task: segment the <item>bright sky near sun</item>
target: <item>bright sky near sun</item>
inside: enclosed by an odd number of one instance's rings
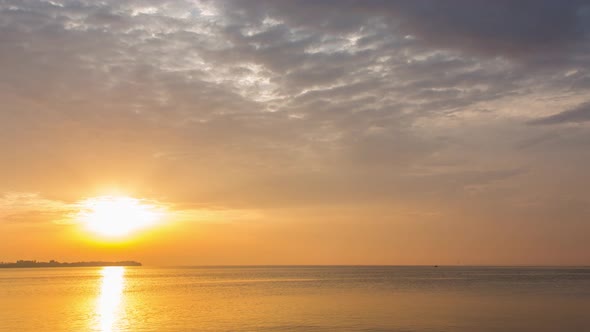
[[[0,2],[0,260],[135,260],[153,264],[590,264],[588,170],[590,163],[590,8],[584,1],[408,1],[214,0],[210,1],[70,0],[38,1],[5,0]]]
[[[77,220],[83,223],[89,231],[109,237],[120,237],[127,236],[136,231],[153,226],[164,217],[165,212],[157,207],[149,204],[143,203],[139,200],[134,198],[122,196],[102,196],[84,200],[81,204],[81,208]]]

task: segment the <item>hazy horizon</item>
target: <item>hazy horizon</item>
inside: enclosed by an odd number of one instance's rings
[[[114,261],[132,259],[148,265],[341,265],[590,266],[590,175],[590,2],[582,0],[448,1],[174,0],[2,0],[0,12],[0,260]]]
[[[433,264],[419,264],[415,265],[411,264],[404,265],[388,264],[200,264],[182,264],[178,265],[174,264],[144,264],[143,262],[131,259],[116,260],[115,263],[136,262],[141,263],[144,267],[169,268],[200,268],[198,267],[208,268],[221,267],[219,268],[244,267],[410,267],[441,268],[447,267],[451,268],[455,267],[459,268],[466,267],[484,268],[488,267],[493,268],[582,268],[590,267],[590,265],[537,265],[533,264],[519,265],[476,265],[454,264],[443,265]],[[108,261],[103,260],[91,261],[83,261],[79,260],[67,261],[54,260],[55,262],[64,264],[96,262],[99,263],[111,263]],[[53,260],[43,261],[32,259],[19,259],[28,262],[47,263]],[[17,261],[9,262],[0,260],[0,264],[13,263]],[[45,268],[52,268],[51,265]],[[73,266],[76,267],[85,267],[83,266]],[[115,266],[122,266],[120,265],[112,265]]]

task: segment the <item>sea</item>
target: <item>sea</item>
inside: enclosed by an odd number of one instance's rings
[[[488,332],[577,332],[590,331],[590,268],[580,267],[557,268],[543,267],[325,266],[180,267],[107,267],[0,269],[0,331],[312,331],[361,331],[438,332],[443,331]]]

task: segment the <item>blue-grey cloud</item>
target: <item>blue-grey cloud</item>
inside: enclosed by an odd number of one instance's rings
[[[538,125],[551,125],[569,123],[579,123],[586,122],[590,121],[590,103],[584,103],[568,110],[549,116],[533,120],[528,123]]]
[[[532,57],[564,54],[576,48],[586,49],[590,30],[590,5],[587,1],[579,0],[565,2],[554,0],[528,0],[515,2],[507,0],[493,1],[483,1],[454,0],[441,2],[433,0],[401,1],[370,0],[334,1],[315,1],[305,0],[287,1],[253,0],[251,1],[226,1],[227,5],[235,15],[249,22],[263,19],[269,15],[285,20],[288,24],[334,33],[343,33],[357,31],[371,22],[377,21],[388,28],[389,34],[401,33],[416,37],[434,46],[454,48],[481,54]],[[370,40],[373,36],[365,36],[362,40]]]

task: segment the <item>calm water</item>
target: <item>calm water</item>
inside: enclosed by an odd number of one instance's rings
[[[131,268],[109,267],[104,268],[0,269],[0,331],[405,331],[536,331],[590,331],[590,268],[515,268],[403,267],[309,267]]]

